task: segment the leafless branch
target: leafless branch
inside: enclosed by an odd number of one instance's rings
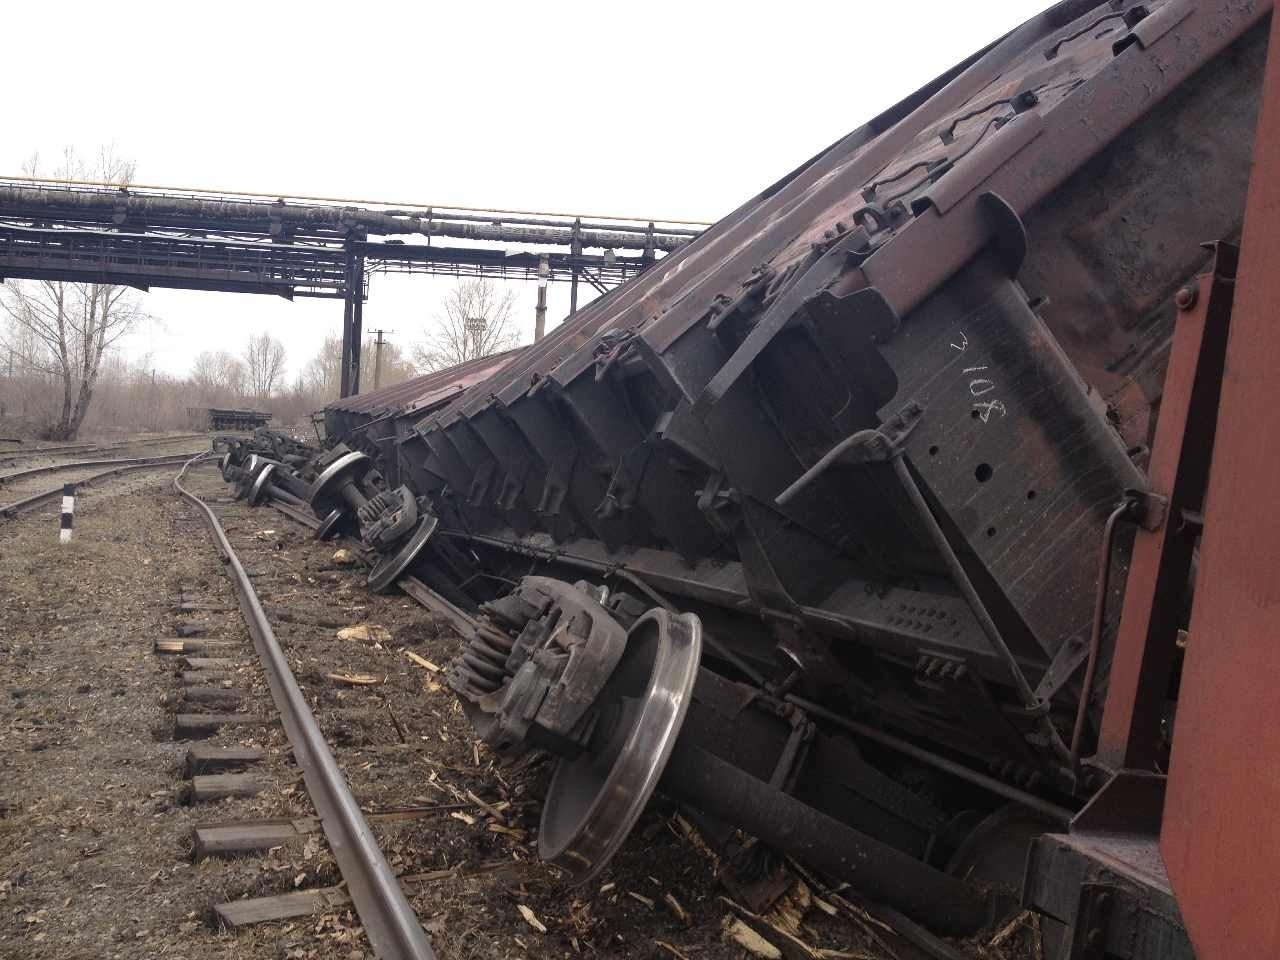
[[[418,364],[428,370],[440,370],[509,349],[517,345],[519,338],[512,315],[516,296],[512,290],[500,291],[492,280],[485,278],[472,278],[459,281],[446,297],[433,323],[424,328],[422,341],[415,347],[414,357]]]

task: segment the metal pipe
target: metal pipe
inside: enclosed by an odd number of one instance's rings
[[[278,490],[272,490],[270,499],[271,505],[284,515],[313,531],[318,530],[322,522],[313,515],[305,504],[300,507],[292,505],[290,501],[283,500],[280,496]]]
[[[1071,762],[1072,754],[1045,711],[1046,705],[1035,694],[1011,651],[930,508],[912,474],[904,456],[900,452],[891,458],[895,473],[912,504],[920,521],[924,525],[949,572],[953,581],[968,604],[995,651],[1005,663],[1015,687],[1026,709],[1038,715],[1039,723],[1050,745],[1064,761]]]
[[[188,461],[174,480],[174,489],[204,514],[220,554],[226,561],[250,635],[262,661],[272,695],[323,828],[359,916],[376,954],[382,958],[415,958],[419,960],[434,960],[434,955],[416,915],[378,845],[324,737],[302,691],[292,673],[249,578],[212,510],[180,482],[194,461]]]
[[[844,716],[813,702],[792,694],[786,694],[783,699],[814,715],[841,726],[856,735],[875,742],[1002,797],[1042,814],[1050,819],[1065,825],[1075,816],[1074,811],[1048,801],[915,745],[906,740]]]
[[[1113,510],[1105,523],[1099,561],[1099,573],[1087,661],[1070,744],[1070,749],[1073,768],[1079,760],[1082,736],[1089,703],[1094,683],[1104,621],[1115,527],[1118,522],[1132,507],[1132,500],[1126,499]]]
[[[263,231],[285,228],[307,232],[326,231],[344,236],[356,231],[374,235],[420,234],[490,242],[568,245],[578,242],[580,248],[676,250],[689,242],[689,237],[606,230],[583,230],[575,224],[558,227],[522,225],[442,219],[429,210],[403,217],[364,208],[186,198],[166,195],[130,194],[117,186],[114,191],[78,190],[52,186],[28,187],[0,185],[0,211],[9,218],[20,214],[23,207],[38,208],[44,217],[56,211],[65,216],[125,223],[169,216],[196,217],[218,223],[245,221],[257,223]]]
[[[270,498],[298,509],[307,509],[309,505],[304,500],[281,488],[268,483],[266,492]]]
[[[550,278],[550,266],[548,257],[544,255],[539,258],[538,271],[538,281],[537,302],[535,312],[535,320],[534,343],[540,341],[545,334],[546,324],[547,298],[547,283]]]
[[[948,935],[965,935],[981,927],[987,919],[988,906],[983,896],[970,885],[858,831],[698,747],[678,741],[663,775],[660,788],[703,812],[741,828],[771,846],[785,851],[820,871],[848,881],[861,890]]]
[[[603,220],[630,221],[636,223],[678,224],[699,227],[710,226],[709,222],[662,218],[619,216],[604,214],[566,214],[535,210],[522,210],[459,205],[427,204],[405,201],[390,201],[303,195],[284,192],[246,191],[167,186],[130,183],[126,188],[133,191],[143,190],[182,194],[198,200],[200,194],[206,197],[243,197],[268,199],[274,201],[288,199],[319,203],[359,204],[368,206],[405,207],[423,211],[461,211],[541,217],[554,217],[569,221],[577,218]],[[77,187],[95,187],[117,192],[125,185],[105,181],[72,179],[51,181],[45,178],[20,175],[0,175],[0,181],[43,185],[56,188]]]

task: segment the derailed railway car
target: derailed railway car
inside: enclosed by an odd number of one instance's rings
[[[712,838],[740,829],[850,883],[941,934],[967,935],[1021,904],[1043,911],[1057,956],[1192,957],[1192,948],[1160,869],[1134,869],[1042,847],[1116,780],[1098,745],[1133,537],[1166,520],[1147,473],[1179,315],[1195,307],[1195,277],[1231,254],[1201,244],[1239,236],[1267,41],[1261,2],[1061,2],[834,144],[635,280],[590,304],[532,347],[335,404],[325,414],[332,447],[304,477],[317,514],[344,517],[383,558],[371,579],[384,588],[409,571],[477,623],[448,677],[481,737],[503,757],[543,749],[559,758],[544,810],[539,852],[581,880],[595,876],[622,842],[655,788],[686,804]],[[1183,604],[1165,610],[1170,678],[1140,763],[1153,776],[1167,769],[1180,651],[1173,642],[1192,595],[1184,570]],[[1112,919],[1098,920],[1097,887],[1104,887]]]

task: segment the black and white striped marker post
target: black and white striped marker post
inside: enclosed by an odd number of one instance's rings
[[[62,509],[60,523],[60,543],[67,543],[71,542],[74,509],[75,483],[64,484],[63,490]]]

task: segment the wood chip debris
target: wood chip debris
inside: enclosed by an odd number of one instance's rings
[[[325,677],[338,683],[354,686],[366,686],[377,685],[383,681],[375,675],[361,674],[327,673]]]
[[[724,922],[724,931],[726,936],[754,956],[770,960],[782,960],[782,954],[780,950],[767,941],[741,920],[727,915]]]
[[[784,928],[783,924],[799,929],[799,920],[802,915],[795,905],[781,911],[775,910],[765,917],[754,913],[726,897],[720,896],[720,900],[738,914],[737,920],[777,951],[776,956],[784,956],[791,960],[820,960],[822,952],[803,941],[796,934]],[[801,901],[807,910],[808,886],[798,879],[795,888],[783,900]]]
[[[337,565],[344,566],[350,566],[358,563],[358,558],[354,552],[345,548],[340,548],[332,555],[332,562]]]
[[[548,929],[537,917],[531,908],[520,903],[517,908],[522,917],[531,928],[542,934],[546,934]]]
[[[523,841],[527,835],[526,832],[517,828],[509,827],[499,823],[490,823],[487,828],[489,832],[499,833],[511,836],[519,841]]]
[[[404,652],[407,657],[415,663],[433,673],[438,673],[443,669],[431,661],[419,655],[412,651],[406,650]]]
[[[375,624],[364,623],[342,628],[337,631],[337,638],[344,641],[351,640],[378,645],[384,645],[390,643],[392,636],[389,630],[385,627]]]
[[[685,926],[689,926],[691,922],[691,917],[675,896],[669,892],[663,893],[663,900],[674,916]]]
[[[490,816],[500,822],[505,822],[505,818],[501,810],[480,798],[468,788],[465,792],[466,798],[486,812]]]
[[[999,948],[1016,933],[1024,927],[1031,929],[1038,935],[1038,917],[1030,910],[1023,910],[1009,921],[1004,927],[993,936],[988,945],[992,948]]]
[[[812,896],[808,886],[802,879],[796,879],[790,888],[764,916],[766,922],[792,936],[798,935],[802,921],[812,905]]]

